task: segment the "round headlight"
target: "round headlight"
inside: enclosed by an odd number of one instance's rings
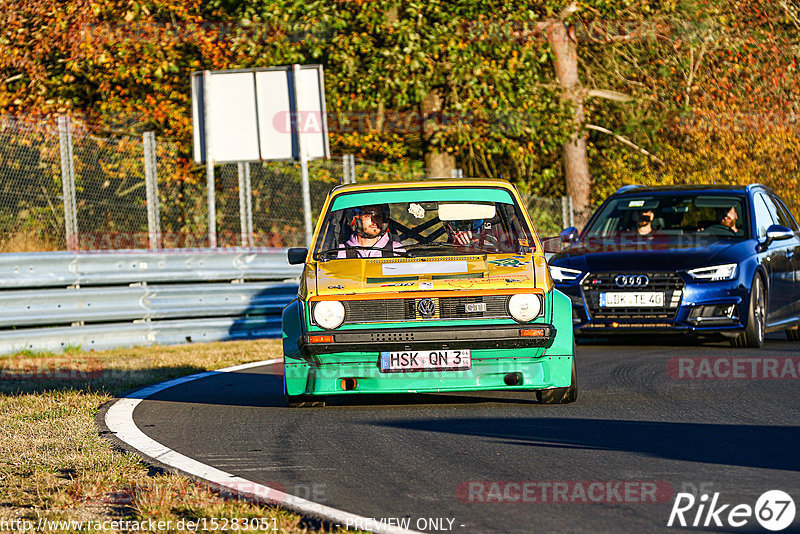
[[[343,304],[338,301],[321,301],[316,303],[313,309],[313,314],[315,322],[321,327],[325,329],[334,329],[341,325],[345,317],[345,310]]]
[[[542,307],[540,299],[537,295],[531,294],[515,294],[509,299],[508,304],[509,312],[514,319],[519,322],[528,322],[539,316]]]

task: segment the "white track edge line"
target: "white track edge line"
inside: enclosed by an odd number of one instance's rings
[[[285,505],[289,508],[323,517],[343,527],[347,524],[354,525],[358,523],[359,529],[366,530],[382,534],[420,534],[418,532],[388,525],[381,525],[372,519],[307,500],[233,475],[183,455],[156,441],[148,436],[137,427],[133,419],[134,409],[145,399],[161,391],[181,384],[219,374],[238,371],[281,362],[281,358],[254,362],[182,377],[139,389],[117,400],[110,406],[105,415],[105,423],[109,430],[120,440],[146,456],[154,459],[160,463],[205,480],[216,486],[230,490],[235,495],[242,495],[258,501],[279,505]],[[374,528],[362,528],[369,524]]]

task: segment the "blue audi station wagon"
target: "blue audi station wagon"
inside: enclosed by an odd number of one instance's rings
[[[575,336],[646,333],[672,333],[702,336],[726,336],[734,346],[759,347],[763,345],[766,332],[784,330],[788,338],[797,340],[800,322],[800,230],[797,222],[785,204],[770,188],[757,184],[745,186],[685,186],[659,187],[625,186],[608,198],[593,215],[582,232],[570,227],[560,234],[561,249],[549,262],[551,275],[557,288],[569,296],[572,303]]]

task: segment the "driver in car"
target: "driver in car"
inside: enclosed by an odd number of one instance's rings
[[[717,219],[719,219],[721,225],[726,227],[734,233],[738,233],[738,228],[736,224],[738,219],[738,216],[734,205],[729,208],[717,208],[716,213]]]
[[[405,252],[405,250],[400,242],[393,238],[389,229],[390,210],[387,204],[362,206],[355,208],[352,219],[348,222],[352,232],[348,240],[338,246],[341,250],[338,254],[337,258],[357,258],[394,257],[393,251]]]

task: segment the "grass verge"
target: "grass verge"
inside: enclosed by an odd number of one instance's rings
[[[120,452],[98,434],[94,419],[100,407],[118,395],[132,389],[186,375],[248,362],[274,358],[280,356],[280,339],[163,347],[138,348],[86,353],[73,349],[61,354],[25,352],[0,358],[0,531],[21,530],[19,526],[43,521],[84,521],[82,530],[67,523],[52,523],[43,530],[64,532],[87,531],[87,525],[117,520],[140,521],[151,519],[172,521],[172,531],[189,530],[178,528],[179,522],[207,518],[260,518],[265,530],[291,533],[324,530],[324,526],[304,521],[301,516],[273,507],[222,497],[201,484],[181,476],[163,473],[146,465],[134,454]],[[123,529],[103,528],[104,533]]]

